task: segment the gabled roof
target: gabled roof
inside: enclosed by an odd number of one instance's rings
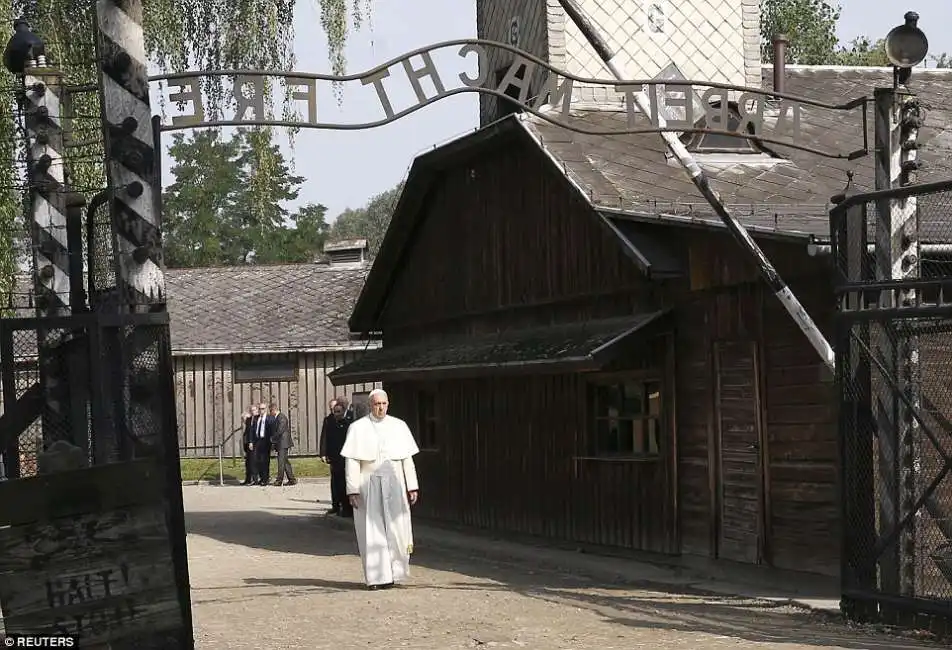
[[[363,349],[368,344],[353,339],[347,326],[347,320],[367,275],[367,268],[338,268],[329,264],[258,265],[167,270],[166,278],[172,349],[175,354],[199,354],[272,351],[309,351],[343,349]]]
[[[593,214],[606,220],[621,239],[627,253],[632,248],[619,223],[633,220],[661,224],[722,229],[723,224],[678,164],[670,160],[661,137],[657,133],[612,136],[579,134],[529,114],[515,114],[416,158],[379,253],[349,322],[355,332],[374,329],[408,242],[416,235],[426,195],[441,170],[514,140],[528,142],[551,159],[554,165],[593,207]],[[848,181],[847,171],[854,171],[853,191],[873,190],[873,111],[870,105],[867,118],[869,155],[853,161],[828,158],[771,143],[770,150],[786,160],[768,165],[758,156],[699,160],[735,219],[756,235],[806,241],[828,240],[830,197],[843,191]],[[927,116],[919,135],[920,182],[952,179],[952,71],[915,69],[909,87],[918,93]],[[892,85],[892,70],[881,68],[788,67],[785,92],[833,104],[873,96],[874,88]],[[802,141],[819,149],[848,152],[863,147],[862,109],[838,111],[805,107],[801,117]],[[622,110],[572,110],[570,122],[588,130],[624,130],[628,119]],[[763,87],[772,89],[772,66],[763,67]]]

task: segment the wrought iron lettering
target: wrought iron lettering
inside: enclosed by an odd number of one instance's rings
[[[553,68],[547,62],[507,44],[475,39],[458,39],[415,50],[362,73],[338,76],[295,72],[244,70],[197,71],[159,75],[150,81],[166,81],[170,89],[168,99],[182,111],[161,127],[164,131],[203,126],[236,126],[258,124],[340,130],[356,130],[383,126],[439,100],[462,93],[478,92],[521,104],[524,111],[569,130],[588,135],[618,135],[662,132],[717,133],[740,138],[757,138],[766,143],[779,144],[833,158],[856,158],[866,154],[866,149],[846,152],[817,149],[802,143],[801,125],[804,109],[841,111],[862,108],[857,124],[860,135],[866,132],[865,96],[837,105],[739,86],[688,80],[656,79],[623,81],[585,78]],[[371,87],[382,116],[377,121],[351,124],[320,121],[318,94],[319,84],[354,82]],[[607,86],[619,94],[628,116],[626,128],[589,129],[570,120],[575,84]],[[199,87],[202,77],[231,77],[235,111],[233,117],[206,116]],[[280,79],[294,101],[305,106],[304,115],[295,120],[269,120],[266,114],[266,78]],[[452,77],[439,69],[432,53],[446,47],[455,47],[456,61],[476,71],[459,70]],[[489,48],[505,50],[512,60],[499,81],[489,78]],[[395,89],[400,83],[413,92],[410,106],[397,107]],[[634,96],[643,91],[649,96],[650,115],[642,115]],[[734,105],[738,118],[731,120],[729,105]]]

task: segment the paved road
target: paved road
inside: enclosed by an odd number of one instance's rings
[[[554,566],[533,566],[495,554],[490,544],[474,552],[455,548],[418,546],[413,557],[412,583],[392,590],[369,593],[363,587],[352,529],[324,520],[317,498],[326,498],[326,485],[302,484],[288,488],[190,486],[185,488],[195,636],[199,650],[402,648],[445,650],[460,648],[605,649],[763,649],[804,650],[823,648],[875,650],[914,650],[938,645],[852,628],[818,615],[757,600],[686,593],[683,588],[644,587],[626,583],[615,584]]]

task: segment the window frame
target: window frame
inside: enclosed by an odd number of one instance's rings
[[[256,384],[297,382],[299,373],[299,362],[298,355],[293,353],[281,354],[233,354],[231,358],[232,384]]]
[[[662,462],[667,446],[665,433],[668,416],[666,409],[667,386],[661,371],[623,372],[593,377],[586,381],[583,390],[585,405],[585,424],[582,455],[578,456],[577,460],[653,463]],[[640,415],[620,412],[616,415],[598,414],[599,407],[597,393],[600,388],[608,386],[622,386],[628,382],[640,385]],[[603,421],[610,421],[631,423],[630,430],[632,438],[630,451],[616,450],[612,451],[601,447],[599,437],[599,424]],[[651,396],[655,388],[659,394],[657,412],[651,413]],[[640,423],[641,434],[635,424]],[[641,436],[641,445],[637,443]]]

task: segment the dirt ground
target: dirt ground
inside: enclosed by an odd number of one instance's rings
[[[325,520],[327,485],[310,483],[285,488],[190,486],[185,488],[195,640],[199,650],[343,649],[372,647],[447,650],[458,648],[607,649],[746,648],[900,650],[940,647],[935,644],[844,625],[826,616],[759,600],[691,593],[684,588],[613,582],[587,575],[576,567],[525,564],[475,544],[471,550],[428,543],[426,534],[418,534],[410,583],[391,590],[371,592],[364,589],[352,526]]]

